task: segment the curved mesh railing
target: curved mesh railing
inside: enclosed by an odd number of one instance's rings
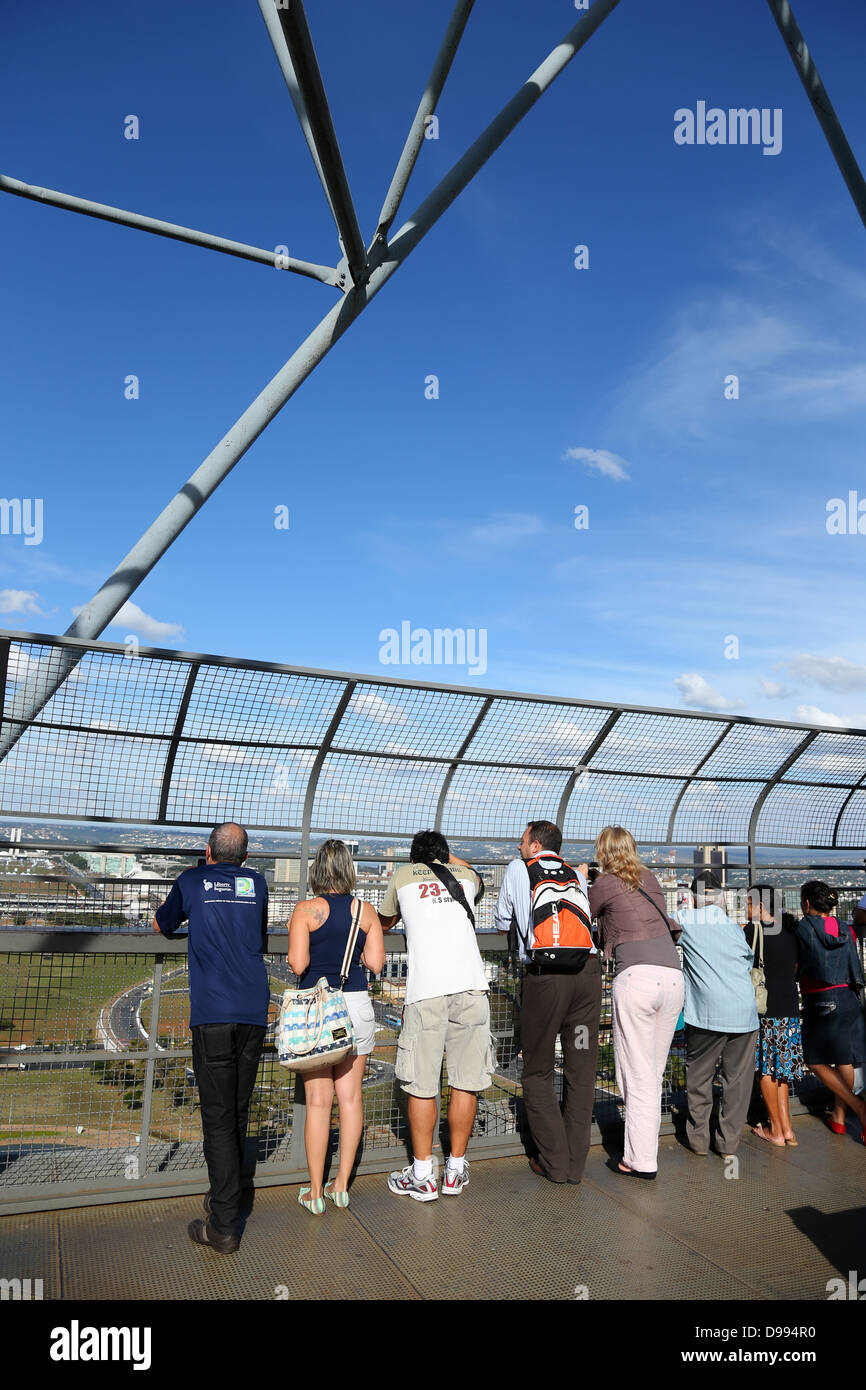
[[[627,824],[639,841],[856,848],[866,839],[866,731],[826,729],[712,713],[706,714],[399,681],[214,657],[8,632],[0,635],[0,664],[4,672],[3,729],[20,736],[0,765],[0,815],[197,827],[232,818],[253,829],[315,833],[406,835],[431,824],[459,839],[500,840],[519,836],[529,816],[555,809],[567,840],[589,840],[609,821]],[[60,670],[72,647],[78,662],[35,718],[24,719],[25,695],[36,677]]]

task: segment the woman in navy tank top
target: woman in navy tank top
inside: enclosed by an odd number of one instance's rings
[[[313,1214],[322,1215],[326,1197],[344,1209],[349,1203],[347,1187],[363,1128],[362,1084],[367,1058],[375,1045],[375,1020],[364,968],[378,975],[385,963],[384,937],[377,912],[370,903],[364,903],[358,936],[344,992],[355,1035],[355,1050],[337,1064],[303,1072],[306,1102],[305,1146],[311,1186],[300,1189],[299,1202]],[[329,840],[319,847],[310,871],[310,886],[315,896],[297,905],[290,920],[288,962],[299,978],[299,988],[313,987],[322,977],[334,988],[340,988],[340,971],[351,927],[355,873],[351,853],[341,840]],[[338,1175],[323,1187],[323,1176],[335,1092],[339,1108],[340,1146]]]

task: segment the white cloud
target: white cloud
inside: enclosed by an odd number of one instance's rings
[[[40,615],[44,612],[38,605],[39,594],[35,591],[31,591],[12,589],[2,589],[0,593],[0,613],[15,613]]]
[[[166,623],[147,614],[134,602],[127,601],[108,625],[109,628],[122,628],[127,632],[131,631],[147,640],[159,642],[163,640],[182,636],[184,632],[183,626],[175,623]],[[83,610],[83,605],[71,610],[76,618]]]
[[[828,311],[826,292],[817,310],[818,322],[799,321],[780,296],[775,304],[763,281],[752,293],[726,293],[698,298],[678,313],[651,359],[640,365],[618,394],[610,419],[649,423],[665,434],[713,437],[722,411],[769,420],[839,419],[861,412],[866,401],[866,364],[862,339],[846,343],[836,336],[838,324]],[[740,391],[735,408],[723,395],[730,374],[739,377]]]
[[[10,683],[16,686],[40,679],[47,671],[47,662],[43,662],[38,658],[30,656],[29,652],[12,642],[9,649],[7,677]]]
[[[626,461],[619,456],[607,450],[595,450],[582,447],[575,447],[567,450],[562,456],[563,461],[573,460],[581,462],[590,470],[596,472],[617,482],[629,480],[630,476],[626,469]]]
[[[730,700],[710,686],[706,680],[697,673],[685,673],[673,681],[680,692],[681,703],[689,707],[719,711],[728,711],[743,708],[745,702],[738,699]]]
[[[791,675],[838,692],[846,692],[866,688],[866,665],[853,663],[841,657],[824,658],[801,652],[786,664]]]
[[[347,713],[360,716],[382,725],[404,725],[408,723],[408,717],[402,706],[390,702],[373,691],[359,691],[353,697]]]
[[[796,692],[792,687],[788,687],[782,682],[776,682],[768,680],[764,678],[760,678],[760,683],[767,698],[787,698],[793,696]]]
[[[822,710],[814,705],[801,704],[796,707],[795,717],[798,721],[834,727],[849,727],[850,722],[834,714]]]
[[[530,536],[538,535],[545,529],[543,520],[537,515],[525,513],[498,512],[493,514],[489,521],[470,529],[468,539],[471,543],[498,546],[523,543]]]

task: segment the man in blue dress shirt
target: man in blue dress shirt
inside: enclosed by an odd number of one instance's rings
[[[242,871],[247,853],[247,833],[234,822],[215,827],[208,841],[205,864],[182,872],[154,917],[154,930],[173,937],[185,919],[189,922],[188,949],[193,1065],[200,1098],[204,1153],[211,1185],[204,1204],[207,1221],[193,1220],[187,1229],[192,1240],[221,1254],[238,1250],[238,1220],[249,1101],[256,1078],[267,1022],[270,991],[263,955],[267,945],[268,893],[265,877],[253,870]]]
[[[726,1157],[735,1154],[747,1116],[755,1069],[755,1045],[759,1025],[751,973],[754,957],[741,927],[726,915],[723,885],[709,869],[696,877],[691,886],[695,906],[673,914],[683,928],[679,943],[682,949],[685,987],[684,1018],[686,1029],[686,1084],[689,1114],[686,1131],[692,1152],[704,1157],[709,1149],[714,1074],[721,1059],[722,1095],[717,1136],[717,1152]]]

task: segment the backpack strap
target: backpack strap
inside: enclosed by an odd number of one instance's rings
[[[351,926],[341,967],[340,989],[344,990],[351,968],[351,961],[358,938],[363,910],[363,900],[356,898],[353,905]]]
[[[448,890],[453,899],[464,908],[474,931],[476,926],[474,913],[467,899],[462,886],[450,869],[438,862],[430,862],[424,861],[424,866],[439,879]]]

